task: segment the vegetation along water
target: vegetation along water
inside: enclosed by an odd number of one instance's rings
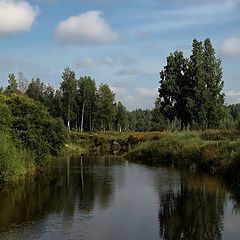
[[[95,80],[89,76],[76,77],[74,70],[65,67],[58,90],[36,78],[29,83],[21,72],[17,78],[13,73],[9,74],[8,85],[0,90],[0,239],[159,239],[238,239],[240,219],[239,214],[240,188],[240,104],[226,105],[223,87],[221,60],[217,56],[209,38],[203,41],[193,40],[191,56],[187,57],[180,51],[176,51],[167,57],[167,62],[160,74],[158,96],[153,109],[136,109],[129,112],[121,101],[116,101],[115,94],[109,85],[104,83],[97,86]],[[116,155],[121,157],[110,158],[105,155]]]

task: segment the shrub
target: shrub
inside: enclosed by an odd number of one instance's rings
[[[0,182],[11,181],[17,179],[19,175],[23,174],[27,167],[28,168],[34,168],[34,164],[32,158],[31,153],[24,150],[20,147],[17,148],[14,143],[11,137],[8,133],[0,131],[0,136]]]
[[[36,164],[41,166],[45,164],[49,159],[49,155],[56,155],[65,142],[67,137],[67,131],[64,125],[60,119],[55,119],[51,117],[46,108],[26,96],[18,94],[13,94],[4,98],[4,107],[8,106],[8,110],[11,114],[11,128],[10,130],[14,139],[15,143],[20,145],[32,152],[35,160]]]

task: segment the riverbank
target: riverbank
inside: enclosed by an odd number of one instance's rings
[[[177,167],[182,167],[200,169],[211,174],[215,174],[223,177],[228,184],[235,188],[239,188],[240,184],[240,132],[235,130],[208,130],[204,132],[198,131],[176,132],[132,132],[124,133],[114,132],[87,134],[88,133],[71,133],[71,139],[76,145],[79,144],[85,148],[92,149],[97,149],[100,151],[122,155],[130,160],[150,164],[162,164],[173,165]]]
[[[226,182],[235,188],[240,188],[240,134],[238,131],[220,130],[209,130],[205,132],[179,132],[170,134],[160,139],[147,141],[139,144],[126,155],[126,157],[134,161],[140,161],[146,163],[155,164],[162,163],[179,167],[186,167],[190,168],[201,169],[211,174],[216,174],[223,177]]]

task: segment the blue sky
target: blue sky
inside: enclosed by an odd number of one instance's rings
[[[77,76],[89,75],[93,77],[97,83],[106,82],[116,94],[117,100],[121,100],[129,109],[140,108],[151,108],[157,95],[157,89],[159,85],[159,72],[163,67],[170,52],[181,49],[188,56],[191,52],[191,43],[194,37],[200,40],[210,37],[218,55],[222,59],[225,85],[224,89],[227,103],[240,102],[240,0],[119,0],[4,0],[0,0],[0,86],[6,86],[8,73],[23,71],[28,79],[39,77],[43,81],[55,87],[59,87],[63,70],[67,65],[76,71]]]

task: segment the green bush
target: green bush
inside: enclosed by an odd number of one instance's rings
[[[0,182],[11,181],[18,178],[18,177],[26,171],[26,169],[34,169],[34,164],[33,162],[31,153],[19,147],[17,148],[14,143],[11,137],[8,133],[0,131],[0,136]]]
[[[31,99],[23,95],[17,94],[13,94],[5,101],[11,111],[12,115],[12,126],[11,131],[14,138],[16,142],[18,142],[26,148],[34,152],[35,162],[36,160],[37,165],[44,165],[48,160],[50,155],[56,155],[65,142],[67,137],[67,131],[64,126],[61,120],[52,118],[48,112],[43,106]]]
[[[18,168],[21,173],[25,168],[25,161],[20,159],[26,155],[30,156],[37,167],[44,167],[48,162],[52,154],[53,156],[57,155],[59,151],[64,145],[67,140],[68,133],[62,121],[63,120],[52,118],[45,107],[24,95],[15,93],[7,96],[0,93],[0,122],[1,140],[3,144],[0,151],[0,161],[1,165],[0,170],[0,181],[12,178],[17,170]]]
[[[3,98],[2,100],[0,96],[0,129],[5,130],[10,128],[11,126],[12,117],[11,112],[8,106],[3,100]]]

